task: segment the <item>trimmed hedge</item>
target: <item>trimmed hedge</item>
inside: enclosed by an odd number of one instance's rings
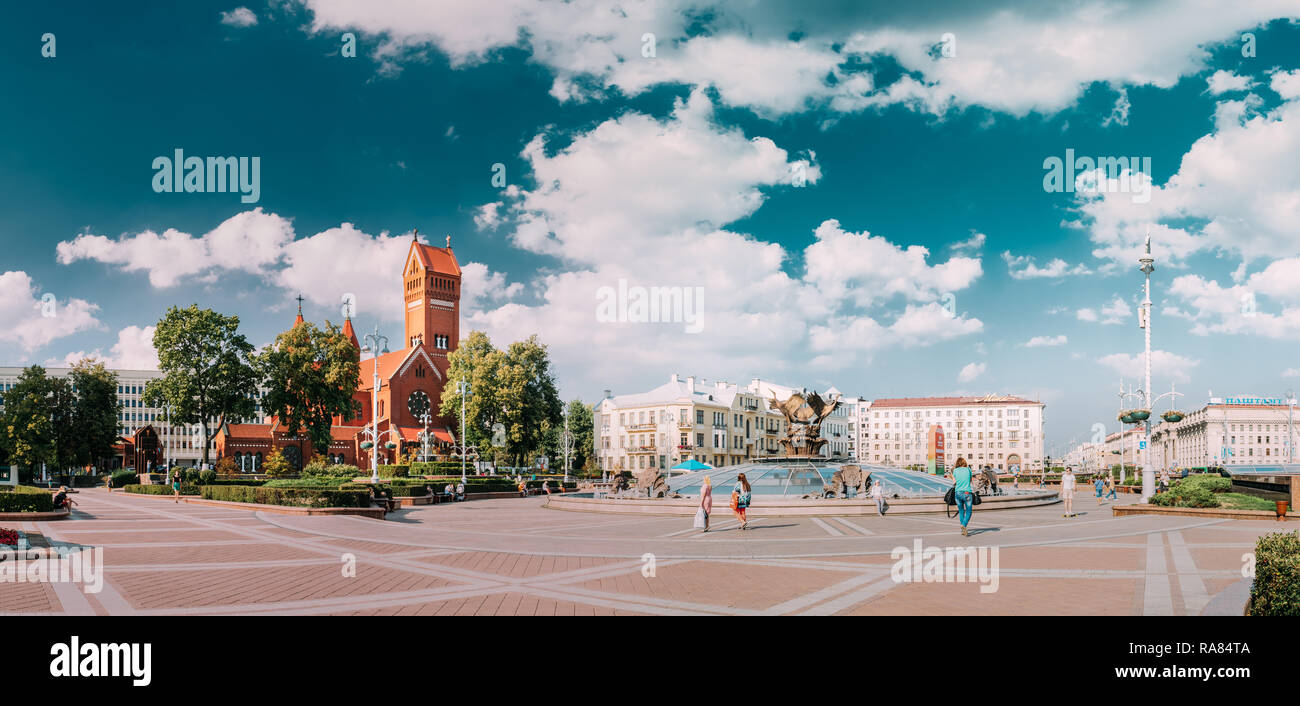
[[[1300,532],[1277,532],[1258,538],[1255,552],[1256,564],[1247,611],[1249,615],[1270,616],[1300,616]]]
[[[352,477],[318,476],[309,476],[311,477],[275,479],[263,482],[260,487],[275,488],[335,488],[352,481]]]
[[[201,490],[203,499],[223,501],[287,506],[324,508],[329,507],[362,508],[370,508],[369,491],[326,488],[243,486],[204,486]]]
[[[261,479],[218,478],[203,484],[205,486],[261,486],[270,482],[269,480]]]
[[[110,487],[117,488],[121,488],[129,484],[136,483],[138,479],[138,475],[134,471],[126,470],[120,470],[112,473],[110,477]]]
[[[154,495],[164,495],[169,496],[174,494],[171,484],[163,485],[156,484],[152,485],[129,484],[123,487],[123,491],[130,493]],[[200,486],[182,482],[180,492],[183,495],[198,495],[200,491]]]
[[[0,512],[53,512],[53,494],[47,490],[25,486],[7,486],[0,486]]]
[[[405,477],[409,475],[410,467],[407,465],[378,465],[377,469],[379,476],[384,478]]]
[[[1216,494],[1228,492],[1231,487],[1231,480],[1215,475],[1202,474],[1171,482],[1170,490],[1154,495],[1151,500],[1152,504],[1170,507],[1213,508],[1221,506]]]

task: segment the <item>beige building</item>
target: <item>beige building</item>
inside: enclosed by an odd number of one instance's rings
[[[1284,400],[1275,400],[1270,403],[1241,403],[1238,398],[1211,398],[1209,403],[1175,423],[1161,421],[1153,427],[1151,440],[1152,462],[1159,468],[1248,465],[1268,465],[1290,462],[1289,450],[1293,447],[1296,437],[1294,426],[1289,420],[1292,409]]]
[[[716,467],[733,465],[782,453],[779,442],[786,430],[784,416],[769,408],[768,401],[774,397],[783,400],[798,389],[754,378],[748,386],[693,377],[682,378],[675,374],[665,384],[643,393],[609,395],[595,407],[595,449],[603,470],[640,472],[647,469],[666,469],[691,459]],[[850,457],[854,449],[850,429],[857,400],[851,405],[843,404],[823,423],[822,434],[830,442],[822,450],[824,456]],[[821,393],[826,397],[838,392],[833,388]]]
[[[941,426],[945,435],[945,462],[950,468],[958,457],[963,457],[974,467],[989,465],[996,469],[1009,470],[1016,465],[1026,471],[1042,468],[1044,442],[1043,437],[1044,403],[1009,395],[988,395],[981,397],[940,397],[875,399],[860,415],[863,440],[860,444],[859,459],[867,463],[896,466],[924,466],[927,459],[929,429],[933,424]]]
[[[1120,465],[1131,466],[1141,469],[1145,465],[1148,455],[1147,451],[1140,448],[1144,435],[1142,426],[1129,426],[1122,431],[1109,434],[1106,438],[1103,464],[1108,468]]]

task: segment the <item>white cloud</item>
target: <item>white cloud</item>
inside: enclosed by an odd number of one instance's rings
[[[953,252],[979,252],[983,247],[986,242],[986,235],[979,232],[973,232],[971,238],[965,240],[952,243],[948,246]]]
[[[816,241],[805,250],[806,282],[813,285],[825,296],[834,300],[849,299],[859,306],[868,306],[881,299],[899,295],[911,301],[930,301],[940,298],[943,293],[959,291],[972,285],[982,273],[980,259],[954,256],[945,262],[933,265],[927,264],[928,249],[921,246],[898,247],[884,238],[865,232],[856,233],[844,231],[838,220],[830,219],[822,223],[815,231]]]
[[[1098,316],[1095,310],[1091,308],[1081,308],[1076,313],[1077,319],[1081,321],[1092,322],[1098,321]]]
[[[86,358],[96,359],[110,369],[143,370],[157,370],[158,362],[156,350],[152,344],[156,326],[141,327],[132,325],[119,331],[118,338],[110,350],[110,354],[106,357],[99,348],[91,352],[79,351],[66,354],[62,359],[53,358],[46,361],[45,365],[49,367],[70,367]]]
[[[1198,365],[1201,361],[1160,350],[1153,350],[1151,364],[1153,377],[1173,380],[1180,383],[1189,382],[1191,369]],[[1140,352],[1132,355],[1121,353],[1110,354],[1097,359],[1100,364],[1126,377],[1142,377],[1145,373],[1145,354]]]
[[[93,313],[99,309],[98,305],[79,299],[58,299],[54,292],[42,293],[30,276],[25,271],[8,271],[0,275],[0,330],[6,333],[5,340],[16,342],[21,349],[29,352],[45,345],[56,339],[86,330],[98,328],[100,324]],[[47,293],[51,298],[48,303],[43,299]]]
[[[1249,90],[1254,83],[1250,76],[1239,76],[1231,71],[1223,70],[1217,70],[1207,80],[1207,91],[1213,95],[1220,95],[1224,93]]]
[[[1014,256],[1008,251],[1003,251],[1002,256],[1008,267],[1008,273],[1014,279],[1053,278],[1058,278],[1067,276],[1092,274],[1090,270],[1082,264],[1071,266],[1060,258],[1053,259],[1044,267],[1037,267],[1032,256]]]
[[[1133,314],[1133,311],[1127,302],[1117,295],[1110,303],[1102,307],[1101,312],[1101,323],[1106,324],[1120,324]]]
[[[985,373],[987,367],[985,363],[978,363],[972,362],[962,368],[957,377],[959,382],[965,383],[973,381]]]
[[[1292,368],[1287,368],[1282,372],[1281,377],[1288,378],[1293,378],[1300,377],[1300,369]]]
[[[1066,335],[1059,335],[1054,337],[1046,336],[1034,336],[1023,345],[1028,348],[1035,347],[1043,347],[1058,346],[1067,344],[1068,340]]]
[[[1257,0],[1251,3],[1175,0],[1140,3],[1092,2],[1025,7],[1010,1],[947,13],[942,30],[922,11],[908,7],[836,6],[834,13],[799,3],[721,3],[710,0],[630,0],[613,5],[594,0],[564,2],[448,0],[420,4],[390,0],[300,0],[313,11],[311,27],[316,33],[350,27],[381,38],[374,53],[384,72],[396,71],[404,60],[424,58],[429,46],[438,46],[456,67],[481,61],[502,47],[520,46],[555,74],[552,95],[561,100],[597,97],[612,87],[631,95],[666,82],[716,88],[722,102],[775,116],[823,103],[841,112],[897,103],[936,113],[955,106],[982,105],[1015,115],[1055,112],[1071,105],[1091,84],[1173,86],[1180,78],[1202,71],[1209,56],[1208,45],[1236,40],[1241,30],[1296,13],[1290,0]],[[875,85],[870,66],[878,54],[888,55],[908,73],[885,87]],[[943,31],[955,34],[956,57],[946,58],[934,50]],[[710,32],[687,37],[688,28],[703,16]],[[654,34],[654,57],[648,55],[646,34]],[[850,59],[866,64],[868,71],[848,68]],[[789,38],[794,28],[803,34],[797,41]]]
[[[293,239],[293,226],[288,220],[258,208],[231,217],[206,234],[198,237],[169,228],[160,234],[150,230],[113,239],[101,235],[81,234],[71,241],[62,241],[55,246],[58,262],[68,264],[84,259],[118,265],[128,272],[147,271],[152,287],[165,288],[189,281],[194,277],[209,277],[214,270],[227,269],[263,274],[281,258],[285,245]]]
[[[237,27],[249,27],[257,24],[258,20],[256,15],[246,7],[242,6],[228,12],[224,11],[220,13],[221,23],[227,25]]]

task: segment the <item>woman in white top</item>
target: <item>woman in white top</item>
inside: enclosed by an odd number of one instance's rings
[[[879,516],[884,516],[884,498],[883,485],[880,480],[875,480],[872,486],[871,497],[874,499],[877,506]]]
[[[1060,496],[1064,504],[1064,508],[1065,512],[1062,517],[1073,517],[1072,505],[1076,484],[1072,468],[1067,466],[1061,477],[1061,481]]]

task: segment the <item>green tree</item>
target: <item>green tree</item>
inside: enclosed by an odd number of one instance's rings
[[[492,437],[492,425],[502,420],[501,406],[497,399],[498,373],[505,360],[504,354],[495,348],[486,334],[480,331],[473,331],[456,349],[448,354],[449,367],[440,402],[440,416],[450,422],[459,440],[460,433],[461,405],[460,381],[467,381],[470,386],[470,394],[465,402],[465,419],[467,443],[479,448],[481,457],[488,458]]]
[[[72,386],[66,378],[56,377],[46,379],[46,385],[53,431],[53,456],[51,460],[53,468],[63,473],[78,465],[78,453],[81,446],[80,431],[75,425],[75,410],[76,404],[75,393]]]
[[[8,392],[4,393],[4,404],[3,413],[0,417],[0,441],[13,465],[35,469],[43,463],[53,463],[56,459],[51,386],[43,368],[37,364],[23,370],[18,380]]]
[[[470,393],[465,405],[467,443],[480,447],[483,457],[491,441],[491,431],[494,424],[502,423],[505,428],[505,456],[516,466],[529,464],[533,456],[546,451],[546,437],[557,426],[562,426],[562,404],[557,393],[546,347],[534,335],[525,341],[512,343],[506,351],[497,350],[485,334],[475,331],[449,356],[448,380],[442,394],[440,414],[458,425],[461,411],[461,396],[457,383],[463,379],[471,383]]]
[[[360,379],[359,352],[337,326],[327,321],[325,331],[308,322],[300,323],[277,337],[275,342],[256,358],[257,366],[266,382],[265,410],[278,417],[281,425],[290,435],[299,436],[303,431],[317,453],[326,454],[331,440],[331,429],[334,416],[350,417],[354,414],[353,398]]]
[[[271,478],[281,478],[290,474],[294,471],[282,452],[277,449],[270,454],[266,459],[261,471]]]
[[[148,382],[141,400],[147,406],[169,406],[171,410],[170,422],[177,425],[200,424],[204,444],[202,462],[208,464],[211,442],[227,419],[240,420],[253,416],[255,408],[254,400],[260,379],[250,362],[253,347],[238,330],[239,316],[227,316],[193,305],[188,308],[171,307],[157,325],[153,340],[163,377]]]
[[[75,394],[72,422],[77,434],[74,461],[76,465],[92,464],[101,470],[107,467],[107,459],[113,455],[113,447],[118,435],[120,404],[117,394],[117,376],[106,368],[103,363],[84,358],[72,368],[69,378]]]

